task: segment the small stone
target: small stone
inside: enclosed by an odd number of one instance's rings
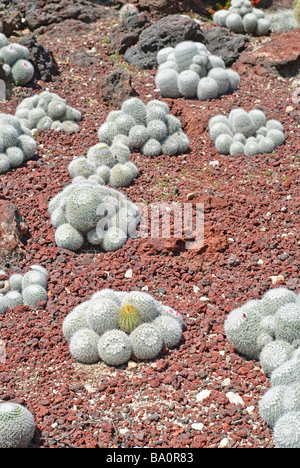
[[[286,278],[282,275],[278,275],[276,276],[270,276],[270,278],[272,282],[273,285],[277,284],[278,282],[286,280],[284,279]]]
[[[285,111],[287,112],[285,113],[289,113],[293,111],[294,109],[294,107],[290,105],[288,106],[287,106]]]
[[[191,192],[187,194],[187,199],[190,200],[194,198],[195,194],[194,192]]]
[[[133,274],[133,273],[132,269],[128,269],[125,273],[125,278],[132,278]]]
[[[228,438],[224,438],[220,441],[219,446],[221,448],[222,448],[230,446],[230,442]]]
[[[227,391],[226,396],[229,400],[230,403],[235,403],[233,404],[240,405],[244,406],[244,402],[240,396],[237,393],[233,392],[228,392]]]
[[[230,384],[230,380],[231,379],[227,378],[222,381],[221,385],[225,387],[229,385]]]
[[[200,392],[196,395],[196,400],[200,402],[209,397],[209,396],[211,392],[210,390],[204,390]]]
[[[204,425],[203,423],[194,423],[191,425],[192,429],[193,429],[201,431],[203,429]]]

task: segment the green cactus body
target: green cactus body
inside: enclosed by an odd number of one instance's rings
[[[135,306],[131,304],[126,304],[121,307],[119,311],[118,318],[118,324],[119,328],[127,333],[131,333],[136,327],[142,323],[142,319],[141,314],[138,308],[138,307]]]

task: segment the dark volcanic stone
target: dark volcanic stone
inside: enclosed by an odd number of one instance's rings
[[[226,67],[230,67],[239,57],[240,53],[245,49],[246,45],[249,41],[249,39],[246,35],[240,34],[235,34],[223,28],[217,27],[210,29],[202,31],[207,42],[207,49],[213,54],[217,55],[221,57],[225,63]]]
[[[206,42],[204,35],[198,23],[192,19],[181,15],[170,15],[159,20],[150,26],[143,30],[139,37],[139,43],[126,51],[124,57],[126,61],[136,66],[143,68],[152,68],[156,66],[156,57],[159,50],[168,46],[174,46],[180,42],[187,40],[204,43]]]
[[[144,12],[134,15],[130,16],[122,21],[120,24],[113,29],[113,34],[110,35],[110,41],[109,52],[113,54],[113,53],[124,54],[127,49],[133,45],[137,44],[140,35],[143,30],[150,25],[149,16]]]
[[[133,89],[131,85],[131,77],[130,73],[126,70],[121,68],[111,72],[110,74],[105,76],[100,79],[97,88],[98,93],[99,93],[104,101],[111,104],[112,106],[119,107],[124,101],[137,94]]]

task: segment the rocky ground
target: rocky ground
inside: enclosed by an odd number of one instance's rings
[[[225,316],[234,308],[251,298],[259,298],[270,288],[282,285],[300,292],[299,231],[300,225],[299,168],[300,164],[299,111],[295,82],[299,77],[299,32],[274,33],[264,38],[251,38],[233,65],[241,76],[239,91],[208,103],[192,100],[166,100],[173,114],[179,117],[190,140],[190,152],[176,157],[159,156],[150,160],[137,153],[131,157],[141,174],[131,186],[123,190],[133,202],[148,205],[156,202],[205,203],[204,246],[196,250],[184,250],[184,239],[130,239],[122,249],[114,253],[104,253],[91,249],[77,254],[57,248],[47,209],[48,201],[71,181],[66,168],[75,155],[86,154],[87,149],[98,142],[97,130],[113,107],[101,91],[101,78],[120,68],[130,73],[131,86],[135,93],[146,101],[160,97],[154,83],[155,70],[138,68],[127,63],[121,54],[109,54],[109,38],[119,21],[116,15],[107,15],[91,23],[57,25],[36,34],[37,40],[52,51],[61,74],[50,82],[37,81],[35,87],[15,88],[11,99],[0,104],[0,112],[13,113],[23,97],[44,89],[56,92],[72,106],[82,111],[83,119],[78,133],[70,135],[50,131],[37,133],[38,158],[0,177],[2,197],[13,202],[19,209],[28,226],[24,256],[11,271],[22,271],[33,263],[42,263],[49,270],[49,298],[35,312],[22,305],[0,317],[0,337],[5,346],[5,360],[0,365],[0,400],[24,403],[35,417],[37,428],[31,447],[123,448],[136,447],[163,448],[273,448],[272,432],[260,417],[258,407],[259,400],[269,387],[268,379],[256,361],[246,360],[236,352],[226,338],[223,327]],[[81,365],[72,358],[61,328],[63,319],[72,308],[88,298],[96,291],[108,287],[121,290],[143,289],[183,314],[185,326],[182,342],[172,351],[164,350],[158,358],[150,362],[129,361],[128,365],[112,368],[103,364]],[[259,108],[283,123],[287,141],[272,154],[248,158],[241,156],[233,158],[219,154],[209,136],[207,124],[211,115],[228,112],[234,107]],[[22,30],[14,36],[16,40],[32,31]],[[203,25],[203,30],[212,27],[210,23]]]

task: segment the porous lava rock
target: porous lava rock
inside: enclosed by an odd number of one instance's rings
[[[241,34],[234,34],[230,32],[230,31],[220,27],[216,27],[204,30],[203,31],[204,36],[207,43],[207,49],[214,55],[220,56],[223,60],[226,66],[227,67],[231,67],[235,61],[239,58],[240,54],[245,50],[246,46],[249,41],[249,37],[245,35]]]
[[[86,23],[92,23],[106,16],[116,16],[115,11],[102,5],[85,0],[51,0],[50,2],[46,0],[33,0],[26,2],[20,2],[17,0],[6,0],[4,3],[8,12],[10,13],[16,11],[20,12],[22,19],[22,27],[34,31],[43,26],[48,26],[55,23],[60,23],[66,20],[72,19]]]
[[[138,42],[140,34],[145,28],[150,26],[149,16],[146,12],[142,12],[134,15],[131,15],[123,20],[122,22],[113,29],[113,33],[110,36],[109,53],[111,54],[115,53],[120,54],[124,54],[128,48],[134,45]]]
[[[97,89],[103,100],[105,102],[115,107],[119,107],[123,102],[131,97],[138,95],[134,90],[131,84],[131,77],[130,73],[126,69],[119,68],[106,75],[100,78],[97,85]]]
[[[172,47],[183,41],[188,41],[200,42],[206,44],[205,38],[203,33],[197,22],[187,16],[176,15],[169,15],[160,19],[142,31],[140,35],[138,44],[128,49],[124,55],[126,61],[136,66],[143,68],[152,68],[156,66],[156,57],[159,50],[165,47]]]
[[[299,46],[300,40],[300,29],[295,29],[285,32],[275,33],[269,42],[263,43],[255,48],[255,55],[253,52],[253,47],[246,50],[241,54],[234,67],[238,72],[240,74],[246,74],[254,72],[259,75],[266,75],[270,73],[279,75],[290,78],[295,76],[299,73],[300,67],[300,50]]]

